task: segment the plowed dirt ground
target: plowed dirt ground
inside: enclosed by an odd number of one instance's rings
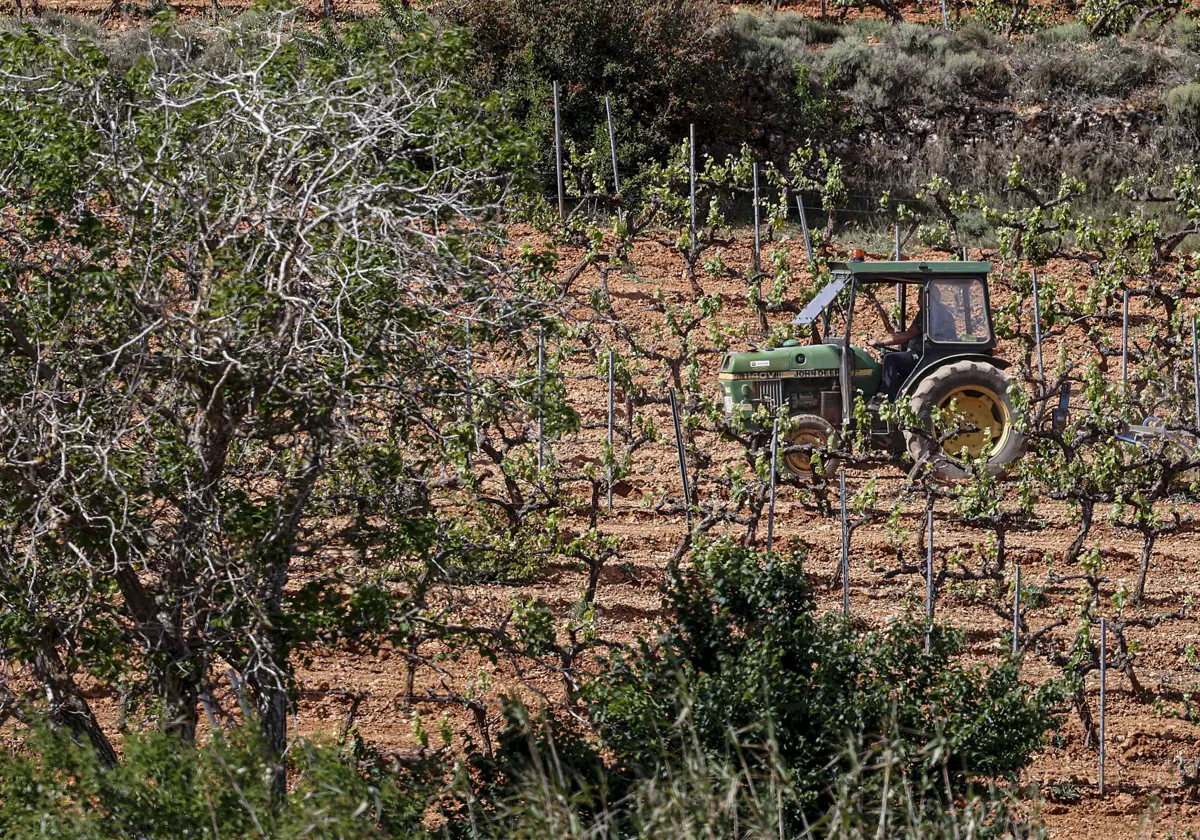
[[[1186,662],[1185,649],[1200,638],[1200,624],[1192,615],[1151,630],[1129,630],[1138,647],[1135,672],[1148,693],[1135,698],[1128,680],[1116,671],[1109,674],[1107,793],[1097,793],[1097,752],[1084,746],[1083,728],[1072,712],[1027,773],[1025,782],[1038,782],[1046,799],[1043,813],[1056,838],[1129,838],[1179,836],[1200,826],[1200,805],[1192,789],[1181,785],[1181,766],[1192,775],[1200,752],[1200,727],[1184,719],[1189,693],[1200,687],[1200,675]],[[616,498],[614,512],[601,518],[600,531],[619,537],[622,555],[606,567],[597,596],[602,637],[625,642],[650,633],[665,617],[659,607],[665,568],[686,528],[682,517],[656,514],[652,507],[665,495],[678,496],[677,460],[673,445],[656,445],[637,452],[629,496]],[[298,717],[302,731],[328,731],[340,726],[352,693],[364,694],[355,723],[368,740],[400,749],[411,747],[411,711],[405,704],[405,666],[400,656],[365,657],[329,650],[302,671],[306,689]],[[907,537],[896,547],[881,522],[854,531],[851,552],[851,612],[867,625],[878,625],[906,610],[922,611],[925,585],[921,572],[895,574],[903,562],[921,567],[921,498],[905,499]],[[1009,561],[1021,564],[1024,585],[1045,588],[1045,599],[1026,619],[1034,632],[1062,616],[1068,623],[1048,636],[1064,644],[1076,631],[1078,582],[1049,583],[1049,574],[1079,572],[1061,565],[1065,550],[1075,535],[1076,518],[1063,504],[1039,503],[1036,523],[1009,535]],[[651,242],[636,248],[628,274],[612,273],[608,282],[618,316],[648,338],[664,316],[653,307],[656,292],[681,305],[693,297],[677,255]],[[835,582],[840,550],[839,517],[816,513],[805,491],[789,487],[779,490],[775,539],[808,547],[807,567],[820,583],[823,609],[841,609],[841,586]],[[945,585],[937,601],[937,619],[965,631],[970,659],[994,662],[1010,624],[993,609],[1004,602],[1007,584],[958,582]],[[552,703],[562,696],[558,676],[535,668],[519,676],[509,667],[466,658],[419,678],[416,692],[437,691],[440,682],[485,696],[493,720],[501,693],[512,691],[529,697],[540,690]],[[1174,612],[1200,581],[1200,537],[1187,531],[1162,538],[1155,549],[1145,603],[1126,609],[1126,617]],[[472,615],[503,615],[513,598],[535,596],[564,616],[584,589],[584,572],[564,566],[549,566],[532,585],[475,587],[465,593]],[[606,402],[604,383],[594,377],[594,361],[584,360],[575,367],[568,391],[586,429],[554,445],[558,460],[597,458],[603,442]],[[1139,535],[1099,524],[1087,542],[1101,550],[1107,576],[1101,613],[1111,615],[1111,593],[1136,577],[1141,543]],[[959,552],[966,567],[977,567],[982,532],[955,525],[950,507],[939,504],[935,540],[938,553]],[[731,280],[704,280],[706,291],[722,296],[721,322],[745,324],[752,338],[758,328],[749,311],[745,284]],[[851,495],[874,477],[883,509],[904,495],[906,476],[898,466],[848,472]],[[701,432],[696,447],[712,455],[709,477],[743,457],[737,447]],[[1055,670],[1034,652],[1026,656],[1023,674],[1031,685],[1055,676]],[[417,705],[422,716],[445,714],[465,729],[476,723],[464,710]],[[743,237],[722,253],[728,265],[749,264],[749,240]],[[702,356],[702,380],[715,400],[717,355]],[[575,291],[576,304],[584,302],[596,275],[585,273]],[[1051,266],[1045,275],[1087,283],[1065,266]],[[665,406],[648,408],[662,429],[670,429],[670,414]],[[795,265],[803,265],[803,251],[794,240],[783,244]],[[1097,707],[1097,677],[1093,673],[1088,690],[1092,713]],[[711,481],[700,482],[701,500],[720,491]],[[1017,348],[1002,346],[999,353],[1018,362]],[[803,289],[810,279],[798,271],[794,288]],[[879,326],[863,323],[863,339]],[[576,306],[575,317],[587,318],[588,308]],[[625,420],[618,395],[618,426]]]

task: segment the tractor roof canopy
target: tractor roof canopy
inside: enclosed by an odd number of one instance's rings
[[[952,275],[985,275],[991,272],[991,263],[979,261],[880,261],[876,262],[830,262],[829,267],[833,275],[849,275],[862,284],[889,283],[909,283],[920,284],[934,277]]]
[[[991,263],[979,261],[889,261],[865,262],[836,262],[828,264],[832,275],[830,280],[793,320],[793,324],[804,325],[812,323],[852,280],[858,284],[923,284],[934,278],[941,277],[986,276],[992,269]]]

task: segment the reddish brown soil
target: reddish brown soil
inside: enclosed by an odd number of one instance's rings
[[[1149,696],[1139,701],[1122,675],[1110,673],[1108,791],[1103,798],[1096,791],[1097,755],[1083,745],[1080,721],[1068,714],[1054,743],[1039,755],[1023,781],[1039,783],[1048,800],[1043,813],[1055,837],[1127,838],[1176,835],[1200,823],[1200,805],[1180,783],[1179,761],[1194,762],[1200,754],[1200,728],[1178,717],[1184,708],[1179,692],[1200,689],[1200,676],[1187,665],[1183,650],[1200,636],[1200,624],[1190,617],[1151,631],[1130,630],[1130,639],[1141,646],[1135,669]],[[632,477],[635,493],[616,500],[614,513],[601,518],[600,531],[620,537],[622,556],[607,567],[597,595],[601,636],[623,642],[648,633],[662,620],[659,591],[667,562],[684,532],[683,518],[658,516],[651,508],[663,494],[678,494],[674,447],[663,445],[639,452]],[[399,656],[364,657],[329,650],[301,672],[306,688],[298,716],[304,733],[338,729],[348,703],[340,691],[365,693],[356,724],[368,741],[399,748],[411,746],[412,710],[404,704],[405,667]],[[907,610],[921,610],[925,582],[919,574],[885,576],[899,564],[883,524],[865,526],[854,533],[852,552],[852,613],[873,626]],[[677,304],[692,299],[678,258],[660,245],[642,244],[633,253],[635,268],[628,276],[612,272],[610,286],[619,316],[648,336],[663,316],[649,308],[656,291]],[[839,520],[813,513],[794,488],[780,490],[776,539],[809,547],[807,566],[820,584],[822,607],[840,610],[840,589],[832,586],[840,546]],[[937,618],[966,632],[969,658],[995,661],[1007,623],[992,610],[1004,591],[993,584],[981,584],[976,591],[961,582],[940,593]],[[1185,534],[1161,539],[1155,551],[1145,605],[1126,609],[1126,616],[1172,612],[1197,587],[1200,536]],[[1046,502],[1037,509],[1046,527],[1010,534],[1010,560],[1021,563],[1025,585],[1044,585],[1051,562],[1060,564],[1074,533],[1074,518],[1063,506]],[[443,681],[466,693],[473,683],[488,700],[489,714],[494,721],[500,692],[517,690],[529,697],[540,690],[553,702],[562,695],[555,675],[533,669],[518,679],[509,666],[495,667],[469,657],[447,664]],[[513,598],[534,596],[564,614],[584,590],[584,573],[564,566],[551,566],[529,587],[477,587],[470,591],[473,615],[502,615]],[[596,456],[601,447],[606,408],[603,385],[591,377],[571,380],[571,399],[591,428],[554,446],[559,461]],[[1113,614],[1108,598],[1121,582],[1136,578],[1140,546],[1138,535],[1101,524],[1094,529],[1087,545],[1101,548],[1110,582],[1103,589],[1102,615]],[[1054,636],[1067,640],[1078,625],[1075,583],[1047,587],[1047,602],[1028,616],[1035,631],[1062,614],[1071,625]],[[757,328],[748,313],[745,285],[724,280],[703,282],[725,302],[719,319],[728,324],[745,323],[753,337]],[[976,547],[984,534],[950,524],[950,509],[939,510],[938,549],[963,551],[965,564],[978,564]],[[881,468],[870,474],[852,470],[848,480],[852,494],[874,477],[884,508],[903,493],[906,478],[899,468]],[[714,455],[710,475],[740,461],[740,451],[702,432],[698,446]],[[908,563],[921,556],[917,533],[920,499],[906,501],[908,536],[901,548]],[[427,729],[443,713],[459,728],[474,724],[464,710],[417,704]],[[1032,685],[1056,675],[1050,666],[1031,653],[1022,672]],[[726,263],[741,267],[749,263],[748,243],[744,238],[723,253]],[[703,379],[715,389],[717,356],[702,357]],[[437,689],[439,681],[428,675],[417,681],[418,692]],[[700,482],[701,499],[719,491],[708,481]],[[795,241],[788,243],[794,266],[803,262]],[[577,291],[582,298],[594,276],[585,274]],[[669,429],[669,413],[656,411],[660,428]],[[1095,713],[1097,680],[1092,676],[1090,700]],[[589,360],[574,371],[582,376],[593,370]],[[795,287],[804,288],[809,278],[798,272]],[[486,673],[490,688],[478,681]]]

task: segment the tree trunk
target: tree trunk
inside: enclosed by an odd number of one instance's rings
[[[50,718],[53,725],[67,728],[79,742],[87,741],[93,747],[101,764],[106,767],[114,767],[119,761],[110,741],[101,728],[86,700],[82,695],[64,666],[56,645],[57,632],[48,627],[43,630],[39,649],[33,664],[34,674],[43,685],[50,707]]]
[[[1143,600],[1150,562],[1157,535],[1151,532],[1143,535],[1143,545],[1138,577],[1133,597],[1135,603]]]

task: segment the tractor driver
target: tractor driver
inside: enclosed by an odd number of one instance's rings
[[[877,349],[908,345],[905,351],[886,352],[882,357],[883,369],[880,389],[890,401],[895,399],[901,386],[920,360],[925,313],[923,307],[918,313],[909,329],[896,333],[889,339],[872,339],[868,345]],[[930,298],[932,310],[931,333],[943,340],[953,340],[957,333],[954,316],[941,300],[941,287],[936,283],[930,285]]]

